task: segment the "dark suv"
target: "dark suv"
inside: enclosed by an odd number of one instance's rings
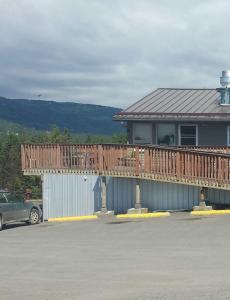
[[[24,221],[22,222],[26,222],[31,225],[39,223],[42,217],[42,212],[39,206],[38,206],[31,202],[26,201],[23,197],[22,195],[18,195],[14,193],[7,192],[3,190],[0,190],[0,231],[2,230],[4,225],[8,223],[19,222]]]

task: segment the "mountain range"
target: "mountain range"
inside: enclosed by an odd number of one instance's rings
[[[112,121],[112,117],[118,112],[122,110],[121,109],[113,107],[97,105],[76,103],[74,102],[61,102],[42,100],[10,99],[0,97],[0,132],[7,129],[12,130],[30,129],[42,131],[51,129],[55,125],[61,129],[68,128],[71,133],[80,134],[93,134],[110,135],[117,133],[124,132],[124,130],[119,122]]]

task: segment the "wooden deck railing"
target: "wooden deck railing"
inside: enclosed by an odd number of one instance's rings
[[[34,145],[22,145],[22,170],[27,174],[61,173],[96,174],[125,177],[137,177],[145,179],[183,183],[202,186],[207,186],[215,188],[230,189],[230,154],[228,154],[229,148],[225,147],[215,148],[214,150],[205,148],[201,150],[152,146],[122,145],[109,144],[101,145],[44,145],[46,144]]]
[[[195,150],[209,152],[226,153],[226,154],[230,153],[230,147],[226,146],[212,146],[206,145],[208,146],[175,146],[175,148],[190,150]]]

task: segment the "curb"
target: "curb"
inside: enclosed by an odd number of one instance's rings
[[[155,213],[151,213],[135,214],[121,214],[116,216],[116,218],[120,219],[123,218],[148,218],[165,217],[170,216],[170,213],[168,212],[153,212]]]
[[[63,222],[68,221],[66,222],[71,221],[79,221],[86,220],[97,219],[99,218],[95,215],[90,215],[88,216],[81,216],[69,217],[53,218],[48,219],[48,222]]]
[[[203,216],[208,215],[206,216],[211,215],[219,215],[230,214],[230,210],[209,210],[205,211],[193,211],[192,210],[191,215],[205,215]]]

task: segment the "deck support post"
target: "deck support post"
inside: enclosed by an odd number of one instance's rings
[[[202,210],[200,211],[208,210],[212,210],[212,206],[207,206],[205,200],[206,200],[207,192],[208,189],[206,187],[202,187],[200,188],[199,199],[199,206],[195,206],[194,205],[193,210],[199,211]]]
[[[140,183],[139,179],[136,179],[136,184],[135,191],[136,191],[135,198],[135,209],[141,209],[141,205],[140,190]]]
[[[107,189],[106,176],[101,176],[101,182],[100,180],[101,188],[101,210],[95,213],[97,216],[114,215],[114,212],[112,211],[108,211],[107,208]]]
[[[148,212],[148,208],[142,208],[141,199],[140,181],[140,180],[141,179],[136,179],[135,192],[136,192],[135,195],[135,206],[134,208],[128,209],[128,214],[133,213],[135,214],[146,213]]]
[[[101,193],[102,205],[101,210],[103,213],[107,213],[107,197],[106,193],[107,187],[106,182],[106,178],[107,177],[103,176],[101,178]]]

